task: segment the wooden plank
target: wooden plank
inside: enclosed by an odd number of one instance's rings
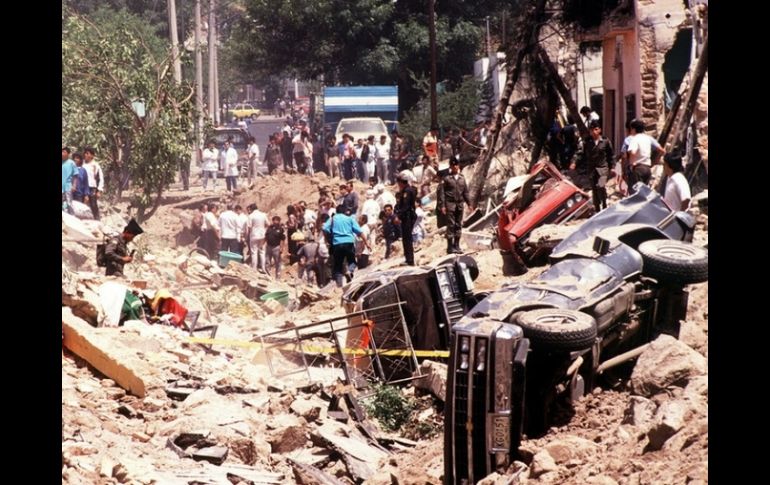
[[[143,363],[139,358],[132,355],[130,350],[121,344],[98,334],[97,330],[86,322],[72,314],[71,308],[62,307],[62,323],[64,335],[63,345],[77,355],[85,360],[100,372],[114,381],[128,392],[141,398],[145,397],[151,372],[143,373],[141,368]]]

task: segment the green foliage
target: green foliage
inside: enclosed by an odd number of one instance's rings
[[[368,414],[377,419],[387,431],[396,431],[409,420],[415,405],[413,401],[403,396],[398,387],[386,385],[376,385],[374,388],[374,393],[364,404]]]
[[[244,0],[245,14],[235,20],[233,34],[226,43],[229,58],[241,71],[261,80],[277,74],[304,79],[316,79],[323,74],[326,85],[365,84],[399,85],[402,109],[410,108],[419,96],[419,91],[413,90],[409,72],[423,78],[429,71],[428,24],[427,5],[426,1],[358,0],[286,0],[279,2],[264,0]],[[481,51],[485,18],[511,6],[490,0],[456,0],[452,2],[436,2],[437,60],[438,79],[457,85],[472,68],[473,62]]]
[[[474,116],[479,105],[481,83],[469,76],[454,90],[441,93],[437,95],[437,117],[439,126],[452,128],[459,127],[471,128],[474,124]],[[429,83],[424,79],[417,79],[416,83],[424,95],[413,109],[406,113],[400,126],[399,130],[407,139],[418,145],[430,127],[430,106]]]
[[[140,218],[145,209],[159,199],[164,188],[172,181],[181,160],[188,158],[191,150],[194,107],[191,87],[187,84],[177,85],[173,79],[172,59],[164,44],[141,19],[127,12],[101,9],[86,17],[65,8],[62,19],[62,142],[80,149],[87,145],[94,146],[104,169],[108,192],[119,193],[124,178],[131,177]],[[142,99],[145,104],[145,117],[141,118],[134,112],[132,101]]]

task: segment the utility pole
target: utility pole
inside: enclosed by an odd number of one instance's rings
[[[167,0],[168,17],[170,38],[172,51],[174,74],[174,79],[177,84],[181,83],[182,74],[181,73],[181,63],[179,54],[178,39],[176,14],[175,5],[175,0]]]
[[[436,42],[435,19],[435,0],[429,0],[429,31],[430,53],[430,84],[431,103],[430,107],[431,111],[431,128],[438,126],[437,115],[437,109],[436,86],[437,79],[436,68]]]
[[[215,11],[216,5],[214,0],[209,0],[208,31],[208,102],[209,114],[212,121],[217,125],[218,115],[218,103],[216,97],[216,43],[215,22],[216,24]]]
[[[195,60],[195,79],[196,95],[195,99],[196,107],[196,114],[195,137],[196,140],[194,161],[200,162],[199,155],[199,150],[202,144],[202,121],[203,111],[202,107],[203,97],[203,91],[202,86],[203,78],[203,74],[201,42],[201,0],[196,0],[195,7],[195,25],[194,38]]]

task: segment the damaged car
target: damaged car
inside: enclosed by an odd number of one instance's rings
[[[371,320],[371,339],[377,349],[394,349],[447,350],[450,340],[450,328],[460,320],[487,293],[475,293],[473,283],[479,272],[476,261],[470,256],[448,255],[427,266],[408,266],[382,270],[375,268],[357,276],[346,286],[341,300],[347,313],[366,312],[367,318]],[[400,378],[409,378],[416,365],[416,360],[408,366],[399,364],[397,368],[385,370],[389,377],[386,381],[393,382]],[[349,332],[346,338],[347,348],[361,347],[362,338],[359,332]],[[389,366],[388,361],[384,360],[382,365]]]
[[[552,163],[544,160],[534,165],[529,174],[510,179],[504,193],[505,199],[498,213],[497,240],[503,260],[503,272],[507,275],[521,274],[526,271],[526,265],[541,255],[526,246],[526,242],[532,230],[544,224],[561,224],[588,215],[592,208],[589,195],[563,175],[559,171]]]
[[[689,213],[672,211],[657,193],[639,183],[636,193],[592,217],[554,248],[550,257],[552,266],[531,282],[507,284],[478,303],[452,329],[445,412],[445,483],[474,483],[492,472],[504,470],[516,457],[522,436],[542,434],[566,409],[568,418],[572,402],[598,385],[615,385],[631,371],[634,359],[661,333],[678,337],[680,321],[685,318],[688,300],[687,285],[708,280],[708,251],[691,243],[695,221]]]

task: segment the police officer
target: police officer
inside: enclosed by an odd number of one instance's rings
[[[447,216],[447,254],[462,253],[459,244],[461,235],[463,215],[464,203],[470,205],[467,182],[460,172],[460,168],[459,161],[454,157],[450,162],[450,174],[444,177],[438,187],[438,206],[443,214]]]
[[[124,265],[133,260],[133,250],[130,255],[127,247],[127,243],[131,242],[134,238],[144,232],[133,217],[126,226],[120,236],[111,237],[105,248],[106,276],[118,276],[122,277]]]
[[[415,203],[417,195],[417,191],[409,182],[409,178],[402,173],[398,176],[397,181],[399,189],[396,195],[397,202],[394,211],[400,223],[403,248],[406,265],[415,266],[412,233],[413,227],[416,221]]]

